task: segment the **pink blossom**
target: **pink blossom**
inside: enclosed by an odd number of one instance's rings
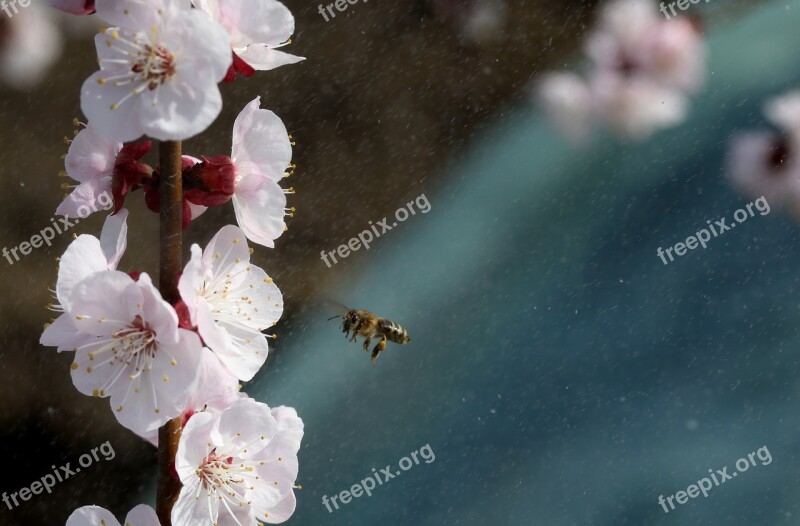
[[[98,506],[85,506],[78,509],[71,514],[66,523],[66,526],[120,526],[120,524],[114,516],[107,510]],[[157,516],[154,510],[149,506],[143,504],[137,506],[130,511],[126,517],[125,526],[160,526]]]
[[[191,247],[192,256],[179,281],[179,292],[188,309],[193,324],[209,349],[214,352],[231,374],[244,381],[250,380],[263,365],[269,352],[267,337],[262,332],[275,324],[282,315],[283,303],[281,292],[264,270],[250,263],[250,253],[243,230],[234,226],[224,226],[211,240],[203,252],[197,244]]]
[[[303,423],[293,408],[281,407],[270,409],[267,405],[248,398],[243,398],[235,402],[218,416],[203,412],[194,415],[183,430],[176,458],[176,469],[183,486],[172,512],[172,524],[207,524],[257,526],[258,522],[277,523],[286,521],[295,510],[294,483],[298,473],[298,453],[303,433]]]

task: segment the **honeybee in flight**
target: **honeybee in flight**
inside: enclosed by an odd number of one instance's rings
[[[348,311],[342,315],[338,315],[328,319],[343,318],[342,331],[351,341],[355,341],[357,336],[361,336],[365,338],[363,345],[365,352],[369,352],[370,343],[373,338],[381,339],[372,350],[371,359],[373,365],[381,352],[386,349],[387,340],[400,344],[407,344],[411,339],[406,329],[394,322],[385,318],[380,318],[370,311],[351,309],[341,306]]]

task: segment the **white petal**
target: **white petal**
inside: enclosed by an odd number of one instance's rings
[[[202,297],[202,293],[204,284],[204,269],[202,259],[202,253],[200,247],[194,243],[191,248],[191,257],[179,279],[178,288],[181,297],[186,305],[189,312],[192,324],[197,326],[197,306]]]
[[[66,526],[95,526],[103,524],[107,526],[120,526],[116,518],[107,510],[98,506],[85,506],[74,511],[67,520]]]
[[[101,232],[100,243],[104,255],[108,262],[108,269],[116,269],[119,262],[126,249],[127,243],[127,224],[128,210],[123,208],[117,214],[108,216],[105,221]]]
[[[162,299],[160,292],[156,289],[148,274],[142,273],[136,283],[141,293],[141,315],[144,322],[155,331],[160,345],[172,345],[178,343],[178,317],[176,311],[169,303]]]
[[[209,292],[220,291],[224,286],[226,281],[237,277],[237,282],[241,282],[244,278],[243,274],[249,263],[250,253],[244,232],[239,228],[233,225],[226,225],[210,240],[203,253],[203,261],[204,267],[210,269],[214,279],[209,288]]]
[[[220,322],[213,323],[213,330],[209,331],[207,323],[203,323],[202,312],[200,309],[201,317],[198,326],[201,335],[209,347],[232,374],[243,381],[250,381],[264,364],[267,358],[269,350],[267,338],[259,331],[230,323]]]
[[[251,264],[248,271],[243,274],[245,278],[235,291],[231,291],[232,295],[240,297],[247,296],[248,301],[240,301],[236,303],[236,311],[239,315],[236,319],[236,324],[259,331],[263,331],[276,324],[283,312],[283,298],[281,292],[264,270]]]
[[[158,518],[152,507],[142,504],[133,508],[127,515],[125,525],[128,526],[160,526]]]
[[[244,398],[236,401],[225,411],[220,415],[211,435],[215,443],[224,444],[224,452],[238,458],[247,459],[252,457],[265,448],[277,429],[277,424],[267,405],[248,398]]]
[[[263,519],[259,519],[264,522],[273,524],[285,522],[287,520],[292,516],[296,508],[296,498],[292,489],[280,502],[266,511]]]
[[[96,0],[97,15],[110,24],[135,31],[144,30],[149,30],[150,27],[162,24],[164,17],[170,15],[174,10],[185,9],[191,9],[190,0],[149,0],[145,2],[133,0]]]
[[[219,6],[223,17],[233,28],[234,46],[237,47],[242,44],[261,43],[273,46],[277,46],[287,41],[294,31],[294,18],[289,9],[279,2],[274,0],[219,0]]]
[[[93,339],[94,337],[80,332],[72,322],[69,315],[65,313],[59,316],[45,328],[40,339],[40,344],[47,346],[56,347],[59,352],[66,351],[73,351],[77,347],[87,342],[87,339]]]
[[[209,497],[206,490],[197,487],[201,483],[199,481],[189,486],[183,486],[176,502],[172,510],[171,519],[172,524],[176,526],[191,525],[200,525],[213,524],[218,521],[219,511],[219,501],[217,497],[213,496]]]
[[[129,326],[137,312],[136,305],[143,302],[142,294],[131,277],[122,272],[107,270],[90,275],[74,287],[70,295],[72,321],[78,329],[86,333],[98,336],[106,336]]]
[[[216,84],[225,77],[232,62],[232,58],[228,33],[222,26],[202,11],[195,9],[181,13],[171,20],[161,37],[161,41],[168,49],[173,50],[178,61],[178,69],[188,68],[184,75],[190,83],[197,83],[200,77],[207,78],[208,82]]]
[[[142,136],[144,132],[140,116],[140,96],[133,96],[112,110],[112,105],[118,104],[131,93],[131,85],[116,86],[113,82],[98,83],[98,79],[104,79],[109,76],[105,71],[98,71],[88,78],[84,83],[81,90],[81,109],[99,132],[113,141],[124,142],[132,141]]]
[[[140,116],[143,130],[148,136],[161,140],[185,140],[203,132],[218,116],[222,107],[221,95],[217,84],[206,75],[207,71],[183,71],[179,70],[170,80],[155,90],[143,93]]]
[[[216,355],[208,349],[203,349],[200,360],[198,378],[188,398],[185,408],[197,412],[204,410],[217,414],[228,408],[232,403],[240,397],[238,379],[227,371]]]
[[[281,236],[285,230],[284,211],[286,204],[286,197],[281,187],[274,181],[256,176],[250,176],[241,181],[242,186],[249,185],[248,192],[235,193],[232,200],[238,224],[246,234],[247,238],[254,242],[270,248],[274,247],[274,240]],[[249,183],[256,179],[255,190]]]
[[[294,64],[306,59],[303,57],[297,56],[274,49],[268,47],[262,44],[251,44],[245,49],[236,53],[255,70],[266,71],[285,65]]]
[[[108,262],[103,252],[100,241],[95,237],[84,234],[75,239],[69,246],[60,259],[56,292],[60,304],[68,311],[71,306],[70,296],[75,285],[94,273],[109,270]]]
[[[291,161],[292,155],[291,145],[286,128],[281,119],[271,111],[260,108],[260,96],[246,106],[237,117],[233,129],[233,137],[232,158],[236,164],[237,173],[243,177],[257,174],[266,176],[277,182],[282,178]]]
[[[182,432],[176,456],[176,470],[183,484],[188,484],[197,478],[195,471],[209,454],[211,449],[208,445],[212,429],[216,423],[217,417],[207,412],[199,412],[192,416],[188,421]]]

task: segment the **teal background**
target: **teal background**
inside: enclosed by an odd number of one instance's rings
[[[754,218],[664,267],[655,250],[686,239],[709,221],[730,216],[751,200],[733,191],[722,174],[728,139],[738,131],[768,127],[760,111],[763,101],[796,86],[800,73],[800,1],[769,3],[732,23],[709,27],[710,77],[687,122],[638,144],[605,137],[578,151],[557,137],[532,107],[514,106],[496,116],[493,127],[454,162],[446,179],[397,198],[397,208],[424,192],[433,206],[428,215],[418,215],[338,264],[346,267],[327,297],[389,317],[407,327],[413,339],[406,347],[391,345],[373,368],[358,344],[346,342],[326,307],[309,306],[280,330],[279,354],[245,390],[271,405],[294,405],[305,422],[297,512],[290,523],[324,525],[706,525],[796,525],[800,484],[798,428],[799,363],[798,224],[778,211]],[[687,486],[766,444],[774,458],[666,515],[656,501]],[[330,515],[320,502],[429,443],[437,460],[417,466]],[[326,251],[368,227],[354,222]],[[320,261],[311,281],[331,270]]]

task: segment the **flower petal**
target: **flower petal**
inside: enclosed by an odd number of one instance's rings
[[[284,65],[288,65],[304,61],[305,57],[297,56],[274,49],[262,44],[251,44],[245,49],[237,52],[240,58],[253,68],[257,70],[264,71],[270,70]]]
[[[282,189],[276,182],[257,176],[250,176],[241,181],[242,186],[249,187],[247,192],[237,192],[232,199],[238,224],[246,234],[247,238],[254,242],[270,248],[274,247],[274,240],[281,236],[285,230],[284,211],[286,204],[286,197]],[[250,182],[256,182],[252,186]]]
[[[125,522],[126,526],[160,526],[158,518],[154,510],[149,505],[140,504],[132,509],[128,514]]]
[[[285,171],[292,159],[292,152],[291,145],[286,128],[280,118],[271,111],[260,108],[260,96],[246,106],[237,117],[233,129],[233,139],[232,156],[238,173],[244,177],[257,174],[268,177],[276,182],[283,178]]]
[[[224,444],[225,453],[241,459],[251,458],[265,448],[277,430],[277,423],[271,413],[268,405],[261,403],[249,398],[243,398],[236,401],[225,411],[220,415],[217,423],[211,433],[212,439],[216,444]]]
[[[107,526],[121,526],[116,518],[107,510],[98,506],[85,506],[74,511],[67,520],[66,526],[94,526],[104,524]]]

